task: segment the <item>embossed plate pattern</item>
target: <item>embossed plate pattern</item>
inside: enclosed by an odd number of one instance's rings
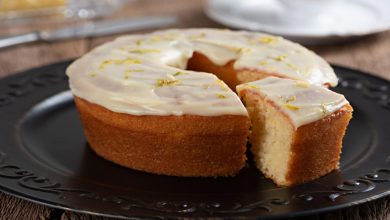
[[[32,201],[54,207],[93,214],[123,218],[138,217],[172,218],[189,217],[226,217],[259,218],[275,218],[305,215],[333,210],[369,201],[390,194],[390,137],[389,133],[390,115],[390,82],[357,71],[335,66],[336,71],[341,80],[340,85],[335,90],[346,95],[354,107],[355,111],[344,141],[340,170],[314,181],[294,187],[278,188],[269,180],[264,178],[252,165],[244,169],[235,178],[179,178],[153,175],[127,169],[108,162],[95,155],[87,146],[67,83],[67,79],[64,73],[69,61],[27,71],[0,80],[0,132],[2,139],[0,146],[0,189],[7,193]]]

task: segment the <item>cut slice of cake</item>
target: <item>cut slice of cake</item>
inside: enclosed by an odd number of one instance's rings
[[[338,168],[342,140],[347,126],[352,116],[353,109],[343,95],[331,91],[324,87],[313,85],[303,81],[271,77],[237,86],[237,91],[248,111],[252,122],[252,129],[250,137],[251,149],[257,167],[262,171],[264,175],[270,178],[279,186],[288,186],[312,180],[328,173]]]

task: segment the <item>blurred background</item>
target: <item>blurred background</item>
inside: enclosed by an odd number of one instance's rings
[[[145,16],[166,16],[177,21],[150,27],[124,28],[113,35],[101,37],[88,36],[79,38],[71,37],[62,40],[47,42],[43,41],[0,49],[0,74],[2,75],[40,65],[80,56],[92,48],[121,34],[149,31],[162,28],[211,27],[262,31],[283,36],[308,46],[330,62],[371,72],[375,72],[386,78],[390,78],[384,71],[390,68],[389,53],[390,42],[388,30],[390,26],[390,1],[386,0],[293,0],[243,0],[239,1],[229,0],[208,0],[193,1],[171,0],[0,0],[0,36],[4,38],[9,36],[36,31],[54,30],[59,28],[95,22],[123,20],[127,23]],[[39,57],[39,59],[29,59],[29,57]],[[20,59],[9,59],[9,57],[17,57]]]

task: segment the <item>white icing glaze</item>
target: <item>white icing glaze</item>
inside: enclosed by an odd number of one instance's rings
[[[301,80],[284,79],[275,77],[269,77],[264,79],[244,84],[237,86],[237,91],[242,97],[244,89],[262,95],[265,99],[270,101],[290,118],[295,128],[299,128],[301,126],[321,119],[333,113],[349,103],[348,102],[343,95],[334,92],[321,86],[313,85]]]
[[[280,38],[259,33],[239,32],[211,29],[172,29],[174,30],[161,31],[143,35],[133,35],[122,37],[98,47],[74,62],[67,70],[70,81],[71,90],[75,95],[93,103],[103,106],[112,111],[137,115],[181,115],[188,114],[209,116],[229,114],[234,115],[247,115],[246,111],[236,94],[212,74],[184,70],[188,60],[195,50],[203,54],[216,64],[223,65],[232,60],[236,60],[234,65],[235,69],[241,69],[248,68],[305,80],[318,85],[329,84],[333,86],[337,84],[337,78],[331,68],[326,62],[310,51],[299,45]]]

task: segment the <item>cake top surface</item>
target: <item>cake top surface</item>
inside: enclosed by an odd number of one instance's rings
[[[269,77],[264,79],[244,84],[237,86],[237,92],[241,95],[244,90],[249,90],[262,96],[267,100],[271,101],[275,107],[279,109],[290,118],[295,128],[297,128],[301,126],[321,119],[335,112],[344,106],[349,104],[343,95],[334,92],[322,86],[313,85],[301,80],[296,80],[273,77]]]
[[[229,114],[234,115],[247,115],[246,111],[236,94],[227,87],[225,83],[221,81],[212,74],[208,73],[185,70],[187,62],[195,51],[202,53],[217,65],[223,65],[230,61],[235,60],[234,69],[251,69],[292,78],[301,79],[313,84],[321,85],[326,84],[337,85],[337,78],[332,69],[323,59],[301,46],[279,37],[258,33],[245,32],[211,29],[172,29],[140,35],[131,35],[119,38],[96,48],[71,64],[67,70],[67,74],[70,79],[70,86],[74,94],[90,102],[103,106],[112,111],[137,115],[181,115],[188,114],[209,116]]]

